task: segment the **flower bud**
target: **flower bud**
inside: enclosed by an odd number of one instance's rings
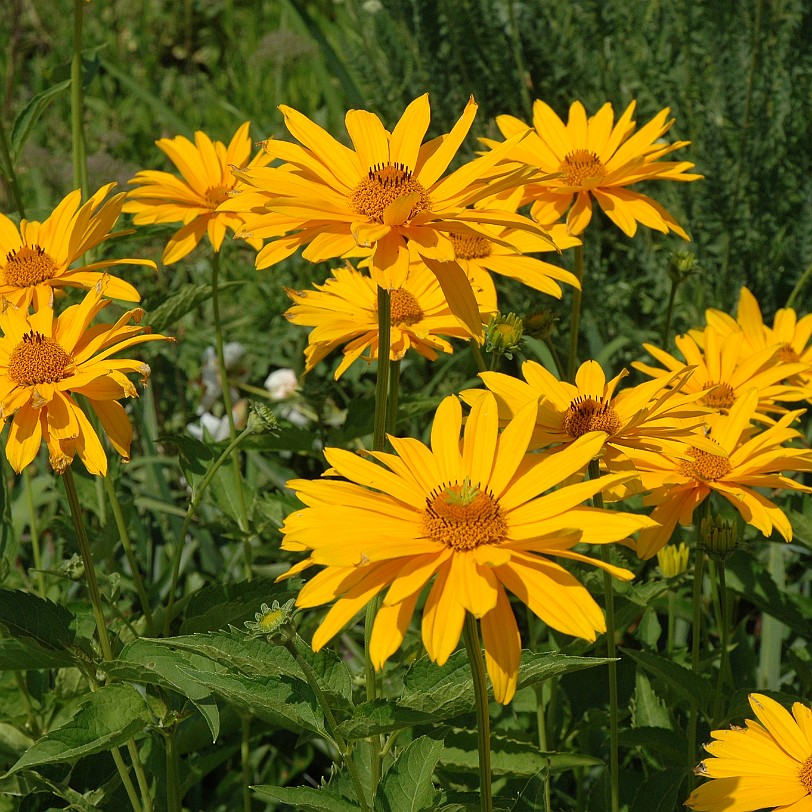
[[[683,574],[688,569],[689,553],[689,547],[684,543],[680,543],[679,545],[669,544],[662,548],[657,554],[658,565],[661,573],[664,578],[675,578]]]

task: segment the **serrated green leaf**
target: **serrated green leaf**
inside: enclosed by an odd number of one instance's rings
[[[491,767],[493,775],[529,777],[547,768],[553,774],[581,767],[601,766],[604,762],[594,757],[575,753],[541,752],[535,743],[520,741],[503,736],[493,735],[491,741]],[[470,731],[456,731],[444,737],[444,747],[440,761],[444,768],[468,771],[479,770],[477,733]]]
[[[212,692],[269,723],[296,731],[309,730],[327,738],[322,711],[310,687],[302,681],[285,676],[273,676],[247,675],[231,671],[218,673],[190,667],[181,669],[186,676],[197,681]]]
[[[574,672],[607,664],[614,661],[610,658],[571,656],[554,653],[536,653],[524,650],[521,657],[517,690],[543,682],[551,678]]]
[[[11,636],[20,639],[33,639],[46,649],[61,650],[72,642],[74,636],[70,627],[74,616],[65,607],[30,593],[16,590],[0,590],[0,625],[5,626]]]
[[[108,685],[89,695],[69,722],[41,737],[9,770],[8,775],[27,767],[62,762],[69,762],[96,753],[106,751],[125,742],[142,731],[152,721],[146,702],[133,686],[122,684]]]
[[[149,312],[145,320],[155,332],[162,332],[175,326],[185,316],[192,311],[199,305],[209,300],[212,296],[212,286],[207,284],[190,284],[182,287],[154,309]]]
[[[334,794],[325,788],[295,787],[278,787],[267,785],[258,785],[251,788],[253,792],[262,797],[287,805],[288,808],[297,810],[297,812],[358,812],[359,807],[342,797]]]
[[[185,608],[184,619],[180,629],[182,635],[227,629],[231,624],[240,628],[244,620],[253,620],[256,613],[263,602],[270,605],[273,600],[278,600],[281,604],[297,595],[297,591],[276,583],[274,579],[259,577],[251,581],[245,581],[224,585],[212,585],[201,589],[192,596]]]
[[[7,639],[0,639],[0,671],[43,669],[57,668],[72,665],[75,661],[67,650],[54,650],[43,648],[34,638],[24,638],[18,639],[11,638]]]
[[[33,740],[27,735],[12,725],[5,722],[0,722],[0,760],[7,763],[13,759],[18,759],[24,751],[33,745]]]
[[[619,736],[619,741],[621,745],[628,748],[641,747],[649,749],[659,754],[667,764],[684,765],[685,768],[689,767],[687,755],[687,742],[685,737],[674,731],[656,727],[637,727],[620,731]]]
[[[690,702],[698,700],[702,710],[706,712],[713,693],[713,688],[707,680],[678,664],[650,652],[622,649],[623,654],[631,658],[650,673],[664,680],[677,693]]]
[[[636,794],[632,808],[632,812],[671,812],[678,807],[678,794],[681,786],[686,776],[685,770],[677,769],[669,769],[664,771],[652,773],[646,778]]]
[[[376,809],[380,808],[384,812],[420,812],[434,808],[434,802],[437,792],[432,782],[432,775],[443,750],[443,740],[423,735],[409,744],[386,773],[379,785],[376,795]]]
[[[353,741],[367,738],[372,735],[388,733],[420,725],[430,725],[444,720],[443,714],[422,712],[403,706],[400,700],[396,703],[386,698],[360,704],[354,709],[353,716],[339,724],[339,731],[344,738]]]
[[[56,96],[68,89],[71,83],[69,79],[60,82],[33,96],[20,112],[14,122],[11,135],[11,148],[12,162],[16,163],[19,158],[22,149],[34,125],[50,103]]]
[[[548,768],[545,768],[536,773],[527,783],[518,796],[512,808],[512,812],[552,812],[548,808],[545,799],[545,790],[544,783],[549,774]]]
[[[174,690],[190,700],[197,708],[207,723],[211,732],[213,743],[218,738],[220,727],[220,717],[217,705],[210,691],[205,688],[197,681],[186,676],[180,667],[196,667],[211,661],[204,657],[176,650],[147,639],[138,639],[125,646],[115,661],[103,663],[99,666],[112,676],[122,679],[161,685]]]
[[[727,588],[746,599],[764,613],[787,625],[795,632],[805,638],[809,632],[809,621],[792,601],[785,590],[779,589],[769,572],[764,566],[750,555],[739,551],[726,562]]]
[[[653,689],[649,680],[644,671],[637,669],[635,677],[635,692],[632,704],[632,715],[634,727],[672,728],[672,724],[669,712],[666,706]]]

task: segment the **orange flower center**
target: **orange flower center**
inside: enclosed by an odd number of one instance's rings
[[[474,549],[484,544],[499,544],[507,534],[507,527],[500,504],[489,491],[480,489],[479,485],[473,485],[467,477],[462,483],[457,483],[434,490],[426,500],[426,507],[423,514],[422,529],[425,536],[441,543],[455,551],[465,551]]]
[[[705,390],[709,390],[716,387],[715,391],[711,392],[702,398],[702,403],[712,409],[720,411],[723,414],[727,414],[729,409],[735,404],[736,396],[733,388],[730,384],[722,382],[720,383],[710,382],[706,385]]]
[[[798,775],[799,780],[807,790],[808,793],[812,794],[812,755],[810,755],[803,764],[800,769]]]
[[[484,237],[469,235],[452,234],[450,236],[456,259],[470,260],[471,259],[481,259],[490,256],[492,247],[491,242]]]
[[[382,224],[385,209],[400,198],[414,194],[416,198],[409,215],[407,219],[411,220],[419,213],[429,208],[430,200],[426,190],[421,183],[412,177],[412,171],[402,164],[386,164],[374,165],[369,171],[367,177],[360,182],[350,196],[350,202],[355,212]]]
[[[583,186],[590,181],[601,181],[606,175],[606,170],[596,153],[583,149],[571,151],[566,155],[559,168],[564,177],[562,179],[567,186]]]
[[[5,270],[6,283],[20,288],[38,285],[56,274],[58,267],[53,258],[39,245],[23,246],[17,250],[9,252],[6,256],[7,263]]]
[[[416,298],[408,291],[404,289],[393,289],[390,294],[391,307],[390,316],[391,324],[394,325],[404,324],[410,326],[420,321],[424,318],[424,314]]]
[[[214,210],[229,198],[229,188],[221,185],[208,187],[203,195],[205,203],[210,209]]]
[[[691,448],[688,452],[693,461],[682,460],[680,464],[680,469],[683,475],[699,480],[710,481],[715,481],[723,477],[731,471],[731,466],[729,460],[722,456],[718,456],[696,448]]]
[[[24,335],[22,340],[11,352],[8,365],[8,375],[19,386],[30,386],[45,383],[53,383],[61,380],[67,376],[66,371],[73,360],[57,341],[32,330]]]
[[[777,355],[777,359],[782,362],[789,363],[797,363],[800,359],[798,354],[789,343],[785,343],[779,351]]]
[[[562,429],[572,437],[577,438],[591,431],[603,431],[610,435],[614,434],[620,427],[621,421],[608,399],[581,395],[575,398],[571,403],[563,418]]]

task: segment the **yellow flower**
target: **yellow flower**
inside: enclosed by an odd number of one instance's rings
[[[370,362],[378,357],[378,340],[377,287],[376,282],[351,267],[332,270],[333,278],[311,291],[286,291],[295,304],[284,315],[295,324],[313,327],[305,351],[307,372],[341,344],[345,355],[335,372],[336,380],[368,349]],[[400,361],[410,347],[430,360],[436,360],[438,351],[450,353],[454,351],[446,337],[468,339],[472,335],[451,312],[436,277],[421,263],[412,265],[402,286],[391,291],[391,309],[390,358]],[[496,309],[495,295],[472,282],[483,321]]]
[[[775,528],[788,542],[792,537],[792,527],[784,512],[756,488],[783,489],[812,493],[812,489],[788,478],[783,472],[812,471],[812,450],[786,447],[782,444],[798,437],[801,433],[788,427],[802,412],[790,412],[762,431],[756,431],[750,422],[757,416],[758,392],[752,388],[734,404],[729,413],[718,418],[711,429],[706,441],[717,446],[715,455],[704,448],[690,447],[687,454],[674,454],[667,450],[653,453],[630,448],[627,453],[640,475],[645,490],[651,491],[643,503],[656,506],[651,516],[660,526],[640,532],[637,547],[638,555],[645,559],[652,557],[668,542],[677,523],[690,524],[696,507],[715,492],[729,501],[748,523],[768,537]]]
[[[668,545],[664,547],[657,553],[658,565],[661,573],[664,578],[675,578],[687,571],[689,560],[689,549],[686,544],[682,543],[678,545]]]
[[[126,378],[126,373],[138,373],[145,382],[150,368],[139,360],[110,358],[114,354],[130,346],[148,341],[171,340],[161,335],[145,334],[147,328],[136,326],[144,312],[140,309],[128,311],[113,324],[89,326],[95,315],[111,302],[105,298],[107,278],[103,278],[87,294],[81,303],[68,307],[58,318],[50,306],[41,307],[29,316],[23,308],[7,305],[0,315],[0,429],[13,414],[6,445],[6,455],[13,469],[19,474],[35,458],[43,440],[47,443],[52,467],[61,473],[77,454],[91,474],[105,475],[107,468],[106,455],[94,428],[71,395],[79,394],[86,397],[116,451],[128,461],[133,429],[118,399],[137,396],[136,387]]]
[[[619,470],[629,449],[659,449],[665,444],[689,438],[703,423],[706,410],[695,406],[696,396],[680,394],[691,370],[676,371],[669,377],[627,388],[616,394],[617,385],[628,374],[625,370],[608,382],[600,365],[593,359],[579,366],[574,385],[557,379],[537,362],[527,361],[521,366],[525,381],[501,373],[483,372],[480,376],[488,389],[496,395],[502,419],[507,420],[531,402],[538,403],[536,422],[530,448],[540,448],[553,444],[570,444],[588,432],[599,432],[604,441],[603,462],[611,470]],[[467,390],[461,394],[464,400],[473,404],[485,395],[484,390]],[[703,444],[702,437],[696,437],[696,443]]]
[[[812,710],[798,701],[793,704],[791,714],[777,702],[762,694],[752,693],[749,697],[750,704],[759,722],[747,719],[746,726],[710,732],[714,741],[704,747],[712,757],[704,760],[695,770],[698,775],[714,779],[693,790],[685,805],[698,812],[754,812],[765,809],[787,812],[810,812],[812,808]]]
[[[104,274],[100,271],[113,265],[132,264],[156,268],[155,263],[149,260],[123,258],[95,262],[74,268],[69,267],[87,252],[116,235],[111,231],[122,209],[125,193],[120,193],[102,202],[115,184],[111,183],[98,190],[85,204],[81,206],[81,190],[75,190],[66,196],[44,222],[22,220],[18,228],[9,218],[0,213],[0,298],[18,307],[27,308],[33,302],[36,308],[51,305],[54,291],[66,287],[91,288]],[[107,276],[106,295],[118,299],[135,302],[141,299],[134,287],[123,280]]]
[[[812,313],[798,319],[795,310],[791,308],[780,308],[775,315],[772,328],[765,325],[758,302],[748,288],[741,287],[736,319],[721,311],[712,308],[706,311],[706,321],[724,337],[732,333],[740,334],[742,339],[740,346],[741,356],[746,358],[769,347],[780,346],[774,361],[778,363],[804,364],[806,368],[796,373],[790,381],[805,388],[807,400],[812,398]]]
[[[487,666],[497,701],[507,704],[515,693],[520,653],[520,635],[507,592],[512,592],[548,625],[565,633],[592,640],[605,629],[604,615],[585,588],[550,556],[591,563],[622,579],[632,578],[631,572],[590,558],[572,549],[580,541],[599,545],[617,541],[652,523],[647,517],[581,506],[584,501],[600,490],[623,480],[625,475],[613,475],[563,487],[541,497],[593,458],[604,438],[596,433],[586,435],[549,460],[526,452],[535,422],[535,404],[524,409],[499,434],[496,401],[489,394],[473,407],[460,444],[462,412],[459,400],[452,396],[440,403],[431,432],[431,449],[415,439],[389,438],[395,453],[373,452],[369,461],[342,449],[327,449],[324,454],[332,467],[328,474],[344,480],[295,480],[288,483],[306,507],[289,515],[282,529],[284,550],[310,551],[311,556],[293,567],[283,578],[317,564],[325,567],[302,588],[296,605],[312,607],[335,601],[314,636],[312,645],[317,651],[358,613],[374,596],[388,587],[373,627],[369,654],[378,670],[402,643],[419,598],[432,579],[422,614],[422,638],[429,656],[442,666],[458,644],[466,612],[481,620]]]
[[[785,409],[778,405],[778,401],[796,401],[804,398],[804,390],[782,383],[783,379],[803,371],[804,365],[775,361],[781,349],[777,343],[749,353],[741,353],[742,335],[740,329],[723,334],[709,323],[701,333],[676,336],[675,343],[685,360],[681,361],[658,347],[647,343],[642,344],[647,352],[663,365],[663,369],[639,362],[633,362],[632,366],[653,378],[663,378],[690,366],[696,368],[684,387],[686,393],[705,393],[700,402],[717,414],[726,415],[740,397],[754,387],[758,390],[758,419],[772,423],[769,413],[785,413]]]
[[[217,209],[239,185],[231,168],[249,166],[264,166],[271,158],[260,151],[249,163],[251,144],[249,132],[250,122],[244,122],[227,145],[219,141],[213,141],[202,131],[196,131],[194,143],[183,136],[159,139],[156,144],[171,160],[181,174],[180,178],[166,171],[141,170],[128,182],[139,187],[128,191],[124,212],[133,213],[135,224],[175,223],[180,222],[184,224],[170,239],[163,253],[162,262],[167,265],[177,262],[189,254],[207,234],[215,252],[219,251],[228,229],[234,231],[242,227],[243,219],[238,213]],[[258,250],[261,241],[248,238],[249,243]]]
[[[523,136],[522,132],[491,153],[469,162],[443,177],[469,130],[477,108],[472,98],[450,133],[422,143],[431,119],[428,93],[411,102],[392,132],[387,131],[377,116],[364,110],[349,110],[344,122],[355,149],[345,147],[312,121],[292,108],[280,105],[288,130],[302,145],[274,139],[264,142],[267,152],[284,165],[237,173],[257,190],[238,197],[227,206],[232,210],[253,211],[255,216],[246,218],[245,235],[271,240],[257,255],[257,268],[268,268],[307,245],[302,256],[312,262],[359,255],[359,249],[372,249],[370,268],[377,285],[391,289],[402,287],[409,265],[409,243],[430,261],[455,264],[450,234],[491,239],[482,223],[525,230],[544,240],[547,232],[527,218],[510,211],[467,208],[479,200],[522,184],[530,172],[526,167],[492,168]],[[466,324],[475,331],[473,296],[461,271],[431,265],[433,272],[453,274],[449,304],[454,313],[471,315]]]
[[[670,109],[666,107],[636,133],[633,118],[635,102],[630,103],[616,124],[612,105],[606,102],[595,115],[588,118],[581,102],[572,102],[566,124],[542,100],[536,100],[533,109],[533,132],[510,152],[510,159],[537,167],[545,174],[558,173],[558,178],[528,184],[523,202],[533,202],[532,213],[537,222],[551,225],[567,213],[567,225],[571,234],[580,235],[591,221],[593,197],[609,218],[628,236],[635,236],[638,223],[664,233],[672,231],[685,239],[690,239],[670,213],[656,201],[627,187],[642,181],[657,180],[694,181],[704,176],[687,172],[695,165],[689,162],[665,162],[658,159],[691,143],[683,140],[668,144],[660,140],[673,124],[675,119],[668,119]],[[504,137],[509,139],[526,128],[526,124],[513,116],[501,115],[495,120]],[[491,149],[500,146],[499,142],[482,139]]]

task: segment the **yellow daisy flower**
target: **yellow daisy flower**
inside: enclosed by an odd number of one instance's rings
[[[704,760],[696,769],[696,774],[713,779],[693,791],[685,803],[688,808],[701,812],[755,812],[769,809],[784,812],[812,812],[812,709],[798,701],[792,705],[792,715],[781,705],[765,695],[754,693],[748,697],[757,721],[746,719],[746,727],[711,731],[714,741],[704,747],[712,757]]]
[[[616,392],[619,383],[629,373],[625,370],[608,382],[600,365],[589,359],[578,368],[574,384],[559,380],[536,361],[526,361],[521,368],[525,381],[501,373],[487,372],[479,374],[486,386],[496,397],[502,421],[510,419],[530,402],[539,404],[530,448],[542,448],[553,444],[568,445],[589,432],[599,432],[605,443],[601,460],[611,470],[620,470],[629,449],[657,450],[668,444],[691,437],[702,427],[707,410],[696,405],[697,395],[684,395],[682,391],[691,373],[690,369],[680,370],[667,377],[648,382]],[[463,399],[472,404],[486,395],[484,390],[473,389],[462,392]],[[696,442],[703,445],[704,439],[697,435]]]
[[[139,373],[144,383],[151,370],[139,360],[110,358],[114,354],[133,345],[149,341],[172,340],[161,335],[145,334],[148,328],[136,326],[143,314],[141,308],[128,311],[113,324],[89,325],[96,314],[110,303],[106,296],[108,278],[103,278],[87,294],[81,303],[68,307],[58,318],[50,306],[42,307],[29,316],[23,308],[7,305],[0,316],[0,431],[11,418],[5,453],[13,469],[19,474],[35,458],[44,439],[47,445],[53,470],[63,472],[77,454],[91,474],[104,475],[107,469],[106,455],[94,428],[71,395],[80,394],[87,398],[115,450],[127,461],[132,437],[132,426],[118,399],[137,396],[136,388],[126,377],[126,373]]]
[[[66,287],[91,288],[105,275],[100,271],[115,265],[132,264],[157,268],[151,260],[124,258],[94,262],[74,268],[69,267],[90,250],[116,235],[112,230],[121,212],[126,193],[120,193],[103,202],[115,183],[110,183],[99,189],[85,204],[81,206],[81,190],[76,190],[67,195],[44,222],[21,220],[18,228],[6,215],[0,214],[0,298],[18,307],[28,308],[33,301],[36,308],[51,305],[54,291]],[[132,285],[115,277],[107,276],[106,296],[136,303],[141,297]]]
[[[658,347],[647,343],[642,344],[647,352],[663,365],[665,369],[634,361],[632,367],[654,378],[662,378],[690,366],[696,368],[684,387],[685,393],[706,392],[700,402],[718,414],[726,415],[740,397],[754,387],[758,390],[758,419],[771,423],[770,413],[785,413],[785,409],[777,404],[781,401],[796,401],[805,398],[803,389],[783,383],[784,379],[803,372],[805,365],[775,361],[781,349],[779,344],[769,345],[751,353],[741,352],[742,335],[740,329],[723,334],[710,324],[700,333],[676,336],[675,344],[685,360],[681,361]]]
[[[551,107],[537,99],[533,108],[533,132],[510,151],[510,159],[536,167],[546,174],[556,173],[560,177],[527,184],[523,202],[533,202],[532,215],[539,223],[552,224],[567,214],[567,225],[571,234],[580,235],[591,220],[593,198],[609,218],[628,236],[635,236],[638,223],[664,233],[671,231],[688,240],[688,235],[667,210],[650,197],[629,189],[632,184],[652,180],[694,181],[704,176],[687,172],[694,163],[659,161],[662,157],[689,144],[686,140],[667,144],[660,140],[673,124],[675,119],[668,119],[669,108],[664,109],[638,131],[632,118],[636,103],[632,101],[615,124],[612,105],[606,102],[595,115],[588,118],[584,107],[578,100],[571,104],[566,125],[556,114]],[[509,139],[528,126],[513,116],[503,115],[495,118],[502,135]],[[482,139],[491,148],[502,147],[499,142]]]
[[[750,423],[757,416],[758,392],[752,389],[736,401],[728,414],[719,417],[710,430],[707,440],[717,446],[715,454],[704,448],[690,447],[687,455],[676,455],[664,449],[655,453],[630,448],[627,453],[640,475],[644,489],[651,492],[644,500],[644,504],[656,506],[651,516],[660,526],[642,531],[637,542],[637,554],[644,559],[651,558],[668,542],[678,522],[683,525],[691,525],[695,508],[715,492],[729,501],[748,523],[768,537],[775,528],[787,541],[792,540],[792,527],[784,512],[756,488],[781,489],[812,493],[812,489],[785,476],[784,472],[812,471],[812,452],[807,448],[784,447],[784,443],[802,436],[789,426],[803,411],[789,412],[774,424],[758,432]]]
[[[711,308],[706,311],[706,321],[723,336],[733,333],[741,334],[741,355],[747,357],[768,347],[780,346],[775,360],[780,363],[803,363],[807,368],[794,375],[791,382],[805,388],[807,400],[812,397],[812,314],[808,314],[799,319],[794,308],[780,308],[775,315],[772,328],[765,324],[757,299],[745,286],[741,288],[736,319],[721,311]]]
[[[592,640],[605,629],[603,613],[585,588],[550,556],[590,563],[626,580],[633,576],[629,571],[594,560],[572,549],[580,541],[595,544],[615,542],[652,523],[647,517],[581,506],[597,492],[626,478],[614,475],[563,487],[541,497],[597,454],[604,437],[592,432],[548,460],[526,453],[535,422],[535,404],[523,409],[500,434],[495,399],[489,394],[472,408],[461,443],[462,410],[457,397],[447,397],[438,408],[431,433],[431,449],[415,439],[388,438],[396,453],[372,452],[370,461],[341,448],[324,450],[334,480],[295,480],[288,483],[306,507],[289,515],[283,527],[283,549],[311,552],[309,557],[292,568],[283,578],[317,564],[325,567],[302,588],[296,604],[310,608],[335,601],[312,639],[313,648],[319,650],[377,594],[387,589],[374,623],[369,650],[374,666],[379,670],[401,644],[420,596],[432,578],[422,615],[422,638],[429,656],[442,666],[458,645],[466,611],[481,620],[487,667],[498,703],[509,703],[516,689],[520,651],[519,630],[506,592],[512,592],[548,625],[565,633]]]
[[[128,191],[124,211],[135,215],[133,220],[137,225],[180,222],[184,224],[170,239],[163,253],[162,262],[167,265],[177,262],[189,254],[207,234],[215,252],[219,251],[228,229],[235,231],[242,228],[243,219],[239,213],[217,209],[238,186],[238,180],[232,172],[233,168],[264,166],[271,158],[261,151],[249,162],[251,149],[250,122],[244,122],[227,145],[219,141],[212,141],[206,133],[197,130],[194,142],[182,136],[157,140],[156,145],[169,157],[181,174],[180,178],[166,171],[141,170],[128,182],[139,187]],[[262,245],[261,240],[248,238],[248,242],[257,249]]]
[[[235,198],[227,208],[254,212],[255,217],[246,217],[245,235],[271,240],[257,255],[257,268],[268,268],[307,245],[302,257],[313,262],[358,255],[359,248],[372,248],[370,270],[377,284],[388,289],[401,288],[410,264],[408,244],[416,246],[422,256],[454,265],[450,234],[490,237],[482,223],[526,230],[544,240],[547,232],[527,218],[508,211],[467,208],[479,200],[524,183],[530,169],[515,166],[495,171],[493,166],[524,137],[521,132],[487,155],[469,162],[443,177],[469,130],[478,109],[472,98],[450,133],[423,143],[430,121],[428,93],[410,103],[391,133],[374,113],[351,109],[344,120],[354,149],[347,148],[305,116],[290,107],[280,105],[288,130],[302,145],[273,139],[264,142],[267,152],[284,165],[237,173],[257,191]],[[460,270],[455,276],[456,288],[448,301],[454,313],[471,312],[473,297]],[[451,268],[431,268],[436,273],[455,273]]]
[[[356,359],[369,349],[366,360],[371,361],[378,357],[378,336],[377,284],[371,279],[350,266],[333,270],[333,278],[312,290],[300,291],[286,290],[294,305],[284,315],[294,324],[312,327],[305,352],[307,372],[341,344],[345,355],[335,372],[336,381]],[[451,337],[467,339],[472,335],[451,312],[436,277],[424,264],[413,264],[402,286],[391,291],[391,310],[390,357],[394,360],[401,360],[410,348],[432,361],[437,359],[437,351],[452,353],[453,348],[446,338]],[[491,287],[483,288],[472,280],[483,323],[496,311],[496,300]]]

